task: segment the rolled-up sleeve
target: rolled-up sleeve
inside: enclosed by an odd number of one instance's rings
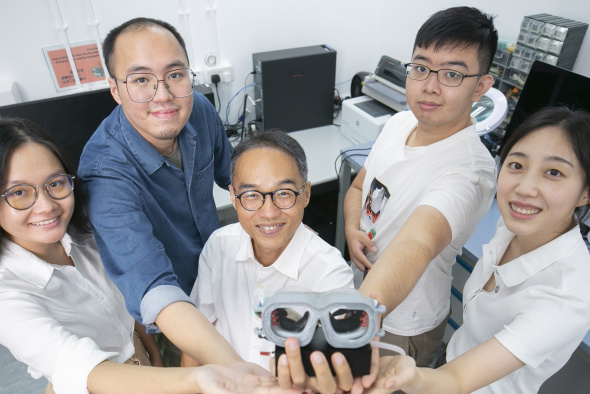
[[[47,310],[34,299],[25,293],[13,292],[0,293],[0,315],[4,317],[0,329],[0,344],[8,348],[16,359],[28,365],[28,371],[34,379],[44,376],[53,383],[55,391],[76,394],[81,393],[88,394],[87,385],[88,376],[94,367],[105,360],[117,357],[117,353],[101,351],[94,341],[88,338],[80,338],[70,332],[48,314]]]
[[[89,209],[97,245],[107,273],[123,294],[125,299],[127,309],[134,318],[147,326],[153,324],[160,310],[171,303],[179,301],[190,301],[187,295],[178,287],[177,280],[170,261],[161,242],[154,236],[152,224],[145,215],[141,194],[121,176],[104,172],[100,175],[87,175],[86,182],[89,198]],[[158,301],[148,307],[150,317],[142,315],[141,306],[144,296],[152,289],[159,286],[165,286],[158,294],[167,293],[166,297],[151,297],[151,301]]]

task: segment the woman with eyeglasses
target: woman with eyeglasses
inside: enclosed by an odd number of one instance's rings
[[[241,373],[225,367],[209,366],[194,368],[157,368],[140,366],[138,360],[145,352],[134,339],[134,320],[126,311],[122,295],[105,274],[88,222],[74,169],[66,155],[48,133],[29,121],[16,119],[0,119],[0,317],[0,344],[8,348],[16,359],[28,365],[28,371],[34,378],[45,377],[51,382],[45,393],[110,393],[117,392],[160,393],[164,392],[185,393],[209,392],[222,393],[237,389],[250,391],[256,388],[264,392],[273,391],[274,381]]]

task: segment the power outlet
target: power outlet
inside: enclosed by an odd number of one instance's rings
[[[215,74],[219,75],[221,83],[227,83],[233,81],[233,72],[232,67],[229,63],[225,63],[220,65],[212,67],[206,67],[203,71],[205,78],[205,83],[212,84],[211,76]]]

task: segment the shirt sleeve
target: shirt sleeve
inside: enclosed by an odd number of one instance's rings
[[[118,353],[102,352],[90,338],[80,338],[66,330],[61,324],[50,316],[45,308],[36,302],[34,298],[23,292],[7,292],[0,294],[0,316],[4,316],[0,325],[0,343],[9,349],[16,359],[28,365],[28,370],[34,379],[44,376],[53,383],[55,391],[76,394],[80,393],[87,394],[87,383],[88,375],[96,365],[110,358],[116,357]]]
[[[191,300],[196,304],[197,308],[210,322],[214,323],[217,319],[214,302],[212,269],[211,265],[213,257],[212,254],[212,242],[208,242],[205,246],[200,256],[199,263],[198,276],[190,296]],[[209,241],[214,240],[215,236],[212,236]]]
[[[535,287],[526,292],[520,301],[520,313],[495,336],[498,341],[520,360],[533,368],[537,367],[557,350],[569,346],[573,352],[590,328],[590,307],[583,297],[575,293],[568,293],[549,287]]]
[[[434,207],[443,214],[450,226],[453,240],[463,233],[470,223],[477,223],[482,216],[487,212],[493,200],[495,188],[495,184],[493,172],[491,170],[489,178],[483,175],[473,172],[456,172],[446,175],[442,175],[431,184],[418,205],[426,205]]]
[[[191,302],[179,286],[170,261],[161,242],[154,236],[152,224],[143,212],[143,197],[130,182],[126,182],[124,177],[114,173],[102,172],[99,174],[88,174],[85,180],[89,198],[89,211],[98,248],[105,270],[124,296],[127,309],[136,320],[141,322],[153,331],[155,318],[163,308],[174,302],[183,301]],[[147,308],[151,311],[144,316],[141,309],[142,300],[149,291],[160,286],[166,286],[158,291],[158,297],[151,297],[151,302],[143,306]]]

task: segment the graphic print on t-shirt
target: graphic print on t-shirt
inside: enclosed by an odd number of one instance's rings
[[[361,220],[363,229],[366,231],[368,236],[371,240],[375,238],[377,234],[376,231],[377,224],[381,215],[385,208],[390,196],[388,189],[380,182],[375,177],[371,183],[369,192],[366,197],[363,207],[363,212]]]

